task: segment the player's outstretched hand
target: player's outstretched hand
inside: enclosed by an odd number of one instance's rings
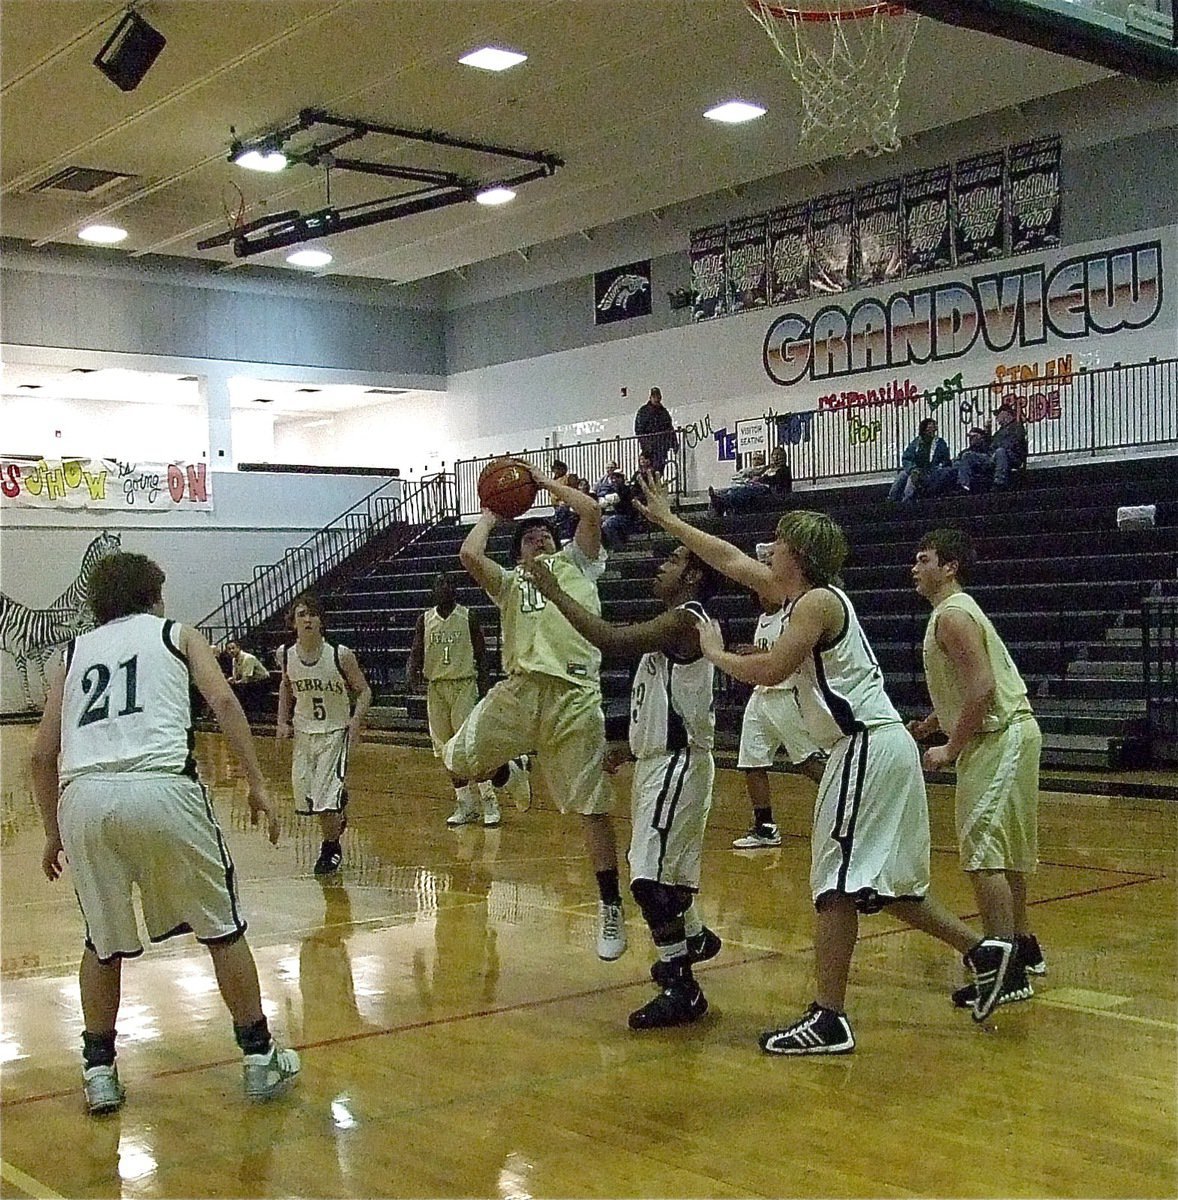
[[[922,757],[922,762],[926,771],[940,771],[950,768],[954,760],[949,751],[946,743],[938,746],[932,747],[925,751]]]
[[[658,476],[650,474],[639,474],[638,481],[645,500],[633,499],[634,505],[642,515],[656,525],[665,526],[666,520],[673,516],[666,484]]]
[[[42,869],[46,876],[51,882],[57,880],[63,872],[63,865],[61,859],[63,852],[63,847],[59,837],[46,837],[42,858]]]
[[[925,741],[941,730],[935,712],[922,719],[915,719],[908,722],[906,726],[908,731],[916,741]]]
[[[605,771],[613,776],[625,762],[633,761],[633,756],[627,743],[614,743],[607,747],[603,763]]]
[[[550,598],[561,590],[559,583],[548,566],[538,558],[533,558],[528,564],[521,564],[521,569],[526,576],[532,580],[540,594],[546,598]]]
[[[268,838],[272,845],[278,845],[280,829],[277,816],[273,809],[265,783],[256,783],[249,786],[248,800],[251,816],[251,826],[257,826],[264,816],[266,823],[266,831]]]
[[[714,619],[705,624],[700,626],[699,633],[700,650],[703,655],[712,662],[717,654],[724,651],[724,642],[722,633],[718,622]]]
[[[517,458],[515,461],[526,470],[528,471],[537,487],[547,490],[550,490],[552,484],[556,482],[551,476],[546,473],[540,468]]]

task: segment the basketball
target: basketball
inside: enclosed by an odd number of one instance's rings
[[[504,519],[513,519],[527,511],[535,501],[538,489],[527,469],[516,460],[504,457],[493,460],[483,468],[478,481],[478,494],[481,505],[491,510]]]

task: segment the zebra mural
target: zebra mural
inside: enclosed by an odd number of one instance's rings
[[[66,590],[47,609],[34,609],[0,593],[0,648],[14,659],[19,676],[26,710],[38,707],[30,686],[29,662],[37,669],[42,699],[46,690],[46,665],[54,650],[76,636],[94,627],[95,623],[86,594],[87,583],[94,566],[100,559],[119,550],[121,535],[104,531],[90,543],[83,555],[78,575]]]

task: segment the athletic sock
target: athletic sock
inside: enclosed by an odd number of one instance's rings
[[[773,824],[773,814],[771,806],[754,808],[754,825],[758,827]]]
[[[621,904],[621,897],[619,883],[619,873],[617,868],[596,872],[596,878],[601,901],[606,904],[616,905]]]
[[[264,1016],[252,1024],[242,1026],[234,1025],[234,1038],[244,1054],[248,1055],[265,1053],[269,1050],[272,1040],[266,1017]]]
[[[704,925],[693,900],[688,909],[684,912],[683,917],[685,933],[688,938],[697,936],[702,932]]]
[[[82,1035],[84,1064],[86,1068],[113,1065],[115,1058],[115,1030],[110,1032],[95,1034],[84,1030]]]

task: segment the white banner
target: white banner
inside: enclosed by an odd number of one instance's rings
[[[0,506],[163,512],[212,510],[211,477],[204,462],[132,463],[103,459],[42,459],[38,461],[0,459]]]

